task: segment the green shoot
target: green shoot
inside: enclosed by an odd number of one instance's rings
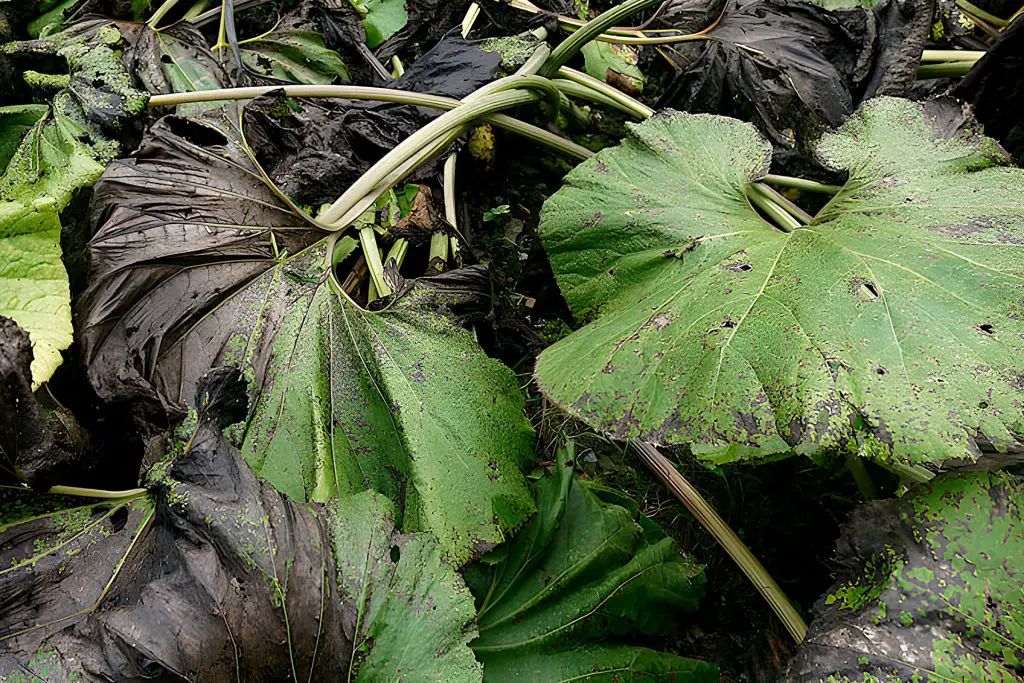
[[[160,21],[178,4],[179,0],[165,0],[158,8],[147,22],[147,27],[155,31]]]

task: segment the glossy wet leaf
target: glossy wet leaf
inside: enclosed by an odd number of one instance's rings
[[[677,545],[635,511],[619,505],[622,497],[575,479],[563,455],[554,476],[537,484],[538,514],[498,555],[468,568],[466,577],[478,601],[479,636],[471,645],[484,666],[484,681],[527,680],[560,681],[578,680],[617,681],[624,675],[670,681],[718,681],[717,668],[710,664],[627,644],[621,636],[673,633],[683,611],[694,611],[702,594],[703,575],[700,567],[680,554]]]
[[[769,169],[770,147],[750,125],[719,117],[670,113],[634,127],[631,138],[578,167],[543,208],[541,234],[565,298],[579,319],[594,321],[546,350],[539,359],[536,378],[547,396],[594,427],[617,437],[691,445],[697,454],[719,462],[795,451],[809,454],[842,451],[914,464],[977,456],[981,448],[1004,451],[1024,437],[1022,414],[1024,333],[1020,303],[1024,295],[1022,170],[1008,168],[993,141],[963,133],[947,140],[958,124],[907,101],[882,97],[867,104],[837,132],[826,136],[817,147],[820,160],[851,175],[839,194],[809,226],[786,234],[764,221],[747,202],[743,189]]]
[[[327,84],[349,80],[349,73],[339,54],[326,48],[321,35],[300,25],[280,27],[268,35],[241,44],[241,53],[244,63],[255,72],[281,80],[304,84]]]
[[[849,569],[843,579],[819,603],[805,643],[792,666],[789,680],[842,682],[879,681],[957,681],[1016,682],[1024,662],[1024,592],[1020,589],[1024,565],[1024,519],[1021,514],[1024,487],[1020,479],[1003,472],[944,475],[898,500],[870,503],[857,510],[846,526],[839,559]]]
[[[37,385],[47,380],[61,363],[60,352],[72,343],[69,280],[60,256],[61,212],[78,192],[98,180],[106,163],[119,152],[119,141],[110,134],[144,108],[144,96],[132,88],[130,77],[118,57],[122,37],[116,28],[92,26],[39,41],[7,44],[0,51],[15,58],[18,64],[34,64],[37,59],[56,56],[67,60],[70,77],[67,86],[57,92],[47,110],[32,106],[6,107],[0,114],[8,125],[1,137],[7,167],[0,181],[0,315],[12,318],[29,333],[33,346],[32,381]]]
[[[395,527],[400,515],[393,503],[376,493],[368,491],[341,500],[331,505],[331,525],[333,548],[338,564],[338,598],[353,605],[357,611],[354,624],[352,669],[349,674],[352,681],[413,680],[468,682],[481,680],[481,669],[467,643],[476,635],[472,622],[475,615],[472,596],[454,568],[445,562],[438,542],[424,535],[404,535]]]
[[[294,499],[320,501],[372,489],[402,503],[404,531],[427,530],[438,536],[448,558],[458,565],[490,548],[527,518],[534,508],[520,470],[532,457],[532,432],[522,413],[523,401],[511,372],[482,353],[469,333],[451,318],[484,300],[490,287],[483,271],[472,269],[414,283],[384,311],[367,313],[340,294],[325,265],[332,248],[329,236],[308,228],[267,189],[239,147],[213,128],[186,119],[168,117],[153,127],[135,158],[115,163],[96,189],[93,207],[98,229],[89,247],[95,279],[83,298],[82,341],[93,386],[104,399],[160,402],[172,413],[189,400],[199,378],[211,368],[226,365],[240,368],[250,382],[251,410],[241,441],[243,455],[257,473]]]

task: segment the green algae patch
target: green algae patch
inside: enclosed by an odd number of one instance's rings
[[[861,575],[840,583],[819,604],[806,641],[794,663],[789,680],[861,681],[870,675],[881,681],[958,681],[1015,682],[1024,663],[1024,594],[1020,588],[1024,570],[1024,519],[1020,505],[1024,497],[1024,482],[1010,473],[987,473],[947,474],[907,494],[903,499],[865,505],[848,523],[840,546],[842,563],[851,565],[858,557],[843,557],[843,552],[859,554],[864,567]],[[859,675],[851,673],[854,658]]]

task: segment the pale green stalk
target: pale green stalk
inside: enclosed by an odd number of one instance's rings
[[[321,86],[315,85],[292,85],[288,86],[267,86],[223,89],[152,96],[147,104],[151,108],[201,102],[252,99],[278,91],[289,97],[317,97],[360,100],[373,100],[415,105],[450,111],[463,104],[459,100],[438,96],[384,88],[340,85]],[[593,156],[593,152],[573,142],[544,129],[503,114],[494,114],[482,117],[483,121],[525,137],[576,159],[583,160]]]
[[[918,67],[916,75],[918,80],[941,78],[954,78],[962,76],[969,72],[974,65],[974,62],[962,61],[949,62],[930,64],[925,64]]]
[[[748,183],[746,194],[749,201],[755,206],[763,211],[773,222],[775,226],[784,232],[791,232],[802,227],[801,223],[784,209],[775,203],[771,197],[756,183]]]
[[[643,120],[654,116],[655,110],[614,87],[581,71],[563,66],[559,71],[557,75],[556,86],[561,79],[566,79],[594,90],[617,102],[624,111],[628,110]]]
[[[51,487],[48,491],[49,494],[90,498],[108,500],[117,500],[133,498],[137,498],[147,494],[149,492],[144,488],[139,488],[116,491],[70,486],[59,485]]]
[[[660,4],[664,0],[627,0],[627,1],[605,12],[585,24],[556,47],[539,72],[542,76],[552,77],[588,43],[595,39],[618,22],[650,7]]]
[[[761,193],[788,213],[802,225],[807,225],[813,222],[814,218],[800,207],[772,188],[762,183],[754,182],[756,190]]]
[[[369,299],[371,301],[379,297],[389,296],[392,292],[385,280],[384,269],[376,239],[376,232],[373,225],[360,229],[359,237],[373,287],[370,294]]]
[[[810,180],[800,178],[770,174],[760,178],[762,182],[769,183],[773,185],[797,189],[808,192],[828,194],[836,194],[842,189],[841,186],[831,185],[825,184]]]
[[[644,442],[630,441],[631,449],[660,481],[676,496],[698,521],[715,539],[739,567],[764,598],[796,642],[801,643],[806,638],[807,625],[778,585],[764,567],[737,535],[700,494],[653,445]]]
[[[922,52],[921,63],[949,62],[964,61],[974,62],[978,60],[987,53],[983,51],[957,50],[926,50]]]
[[[178,4],[179,0],[165,0],[146,23],[147,27],[155,30],[160,21]]]

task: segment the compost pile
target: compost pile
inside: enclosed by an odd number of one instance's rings
[[[1024,204],[1024,20],[1018,0],[479,0],[0,0],[0,681],[675,681],[1024,681]]]

